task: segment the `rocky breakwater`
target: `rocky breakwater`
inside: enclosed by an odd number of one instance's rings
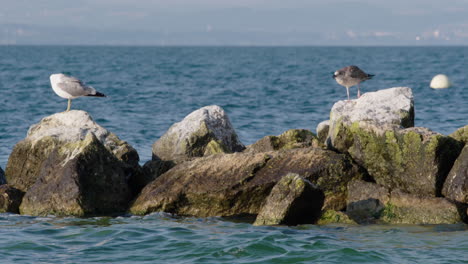
[[[132,183],[137,181],[140,176],[139,157],[137,151],[126,142],[121,140],[114,134],[97,124],[86,112],[74,110],[55,114],[44,118],[37,124],[30,127],[26,138],[16,144],[9,158],[5,173],[8,186],[22,192],[24,196],[19,206],[20,214],[37,215],[73,215],[78,216],[112,214],[125,212],[130,202],[138,189],[133,189]]]
[[[459,205],[442,197],[442,191],[446,178],[462,148],[463,143],[451,137],[443,135],[422,127],[414,127],[414,106],[411,88],[399,87],[364,94],[360,99],[349,101],[339,101],[333,106],[330,116],[330,124],[327,141],[329,148],[348,154],[354,161],[367,170],[370,177],[368,182],[351,182],[348,186],[348,200],[347,213],[359,222],[381,221],[391,223],[428,223],[432,224],[461,222],[465,215],[461,211]]]
[[[278,136],[268,136],[249,146],[242,152],[235,152],[243,149],[243,145],[238,141],[234,129],[229,129],[220,134],[214,132],[210,126],[201,125],[204,134],[211,136],[192,147],[188,147],[192,137],[186,130],[193,131],[189,125],[175,124],[186,129],[170,135],[165,135],[153,145],[153,154],[159,159],[173,160],[176,165],[158,177],[146,186],[130,208],[132,214],[145,214],[161,211],[182,215],[189,215],[202,217],[215,216],[241,216],[250,215],[255,217],[260,211],[264,212],[257,223],[279,223],[284,224],[313,223],[319,215],[322,208],[341,210],[346,207],[347,183],[353,179],[361,179],[366,175],[345,155],[318,147],[318,139],[312,132],[302,129],[289,130]],[[271,195],[270,191],[289,173],[296,173],[298,178],[282,180],[291,188],[303,186],[297,193],[289,196],[282,204],[293,209],[281,212],[283,206],[274,206],[276,200],[283,195],[281,191],[287,192],[287,188],[280,188]],[[184,119],[194,124],[201,124],[207,115],[199,115],[195,120],[192,113]],[[221,124],[226,121],[216,119],[226,119],[224,115],[210,115],[212,123]],[[311,197],[316,197],[304,208],[304,201]],[[198,113],[207,110],[203,108],[193,112]],[[172,144],[159,142],[169,139]],[[310,213],[297,208],[311,209]],[[210,148],[210,143],[220,147]],[[207,109],[220,109],[212,106]],[[195,152],[186,149],[199,149]],[[267,215],[275,215],[274,219]],[[198,132],[193,138],[198,138]],[[215,148],[220,151],[210,151]],[[197,157],[192,153],[197,153]]]

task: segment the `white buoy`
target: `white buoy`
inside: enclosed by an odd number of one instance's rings
[[[452,85],[451,84],[447,76],[443,74],[439,74],[435,76],[434,76],[430,83],[430,87],[434,89],[443,89],[448,88]]]

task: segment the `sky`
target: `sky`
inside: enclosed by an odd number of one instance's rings
[[[71,1],[57,0],[0,0],[0,44],[71,44],[100,45],[468,45],[468,0],[394,0],[390,1],[374,0],[229,0],[75,0]]]

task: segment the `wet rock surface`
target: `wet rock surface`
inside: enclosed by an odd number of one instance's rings
[[[310,224],[315,223],[320,216],[322,207],[324,202],[324,197],[323,192],[308,181],[298,175],[298,174],[291,173],[281,178],[281,179],[273,188],[259,212],[254,225],[287,225]]]

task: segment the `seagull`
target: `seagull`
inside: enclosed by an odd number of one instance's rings
[[[86,85],[77,78],[60,73],[50,75],[50,80],[52,88],[57,95],[63,98],[68,99],[68,106],[66,111],[69,111],[71,106],[71,100],[82,96],[86,96],[107,97],[101,93],[96,91],[93,87]]]
[[[359,99],[360,95],[360,88],[359,84],[364,81],[371,79],[374,75],[366,73],[356,66],[352,65],[353,66],[348,66],[336,71],[333,76],[337,83],[345,87],[346,87],[347,91],[348,101],[350,100],[349,92],[349,88],[356,85],[358,86],[358,93],[357,95]]]

